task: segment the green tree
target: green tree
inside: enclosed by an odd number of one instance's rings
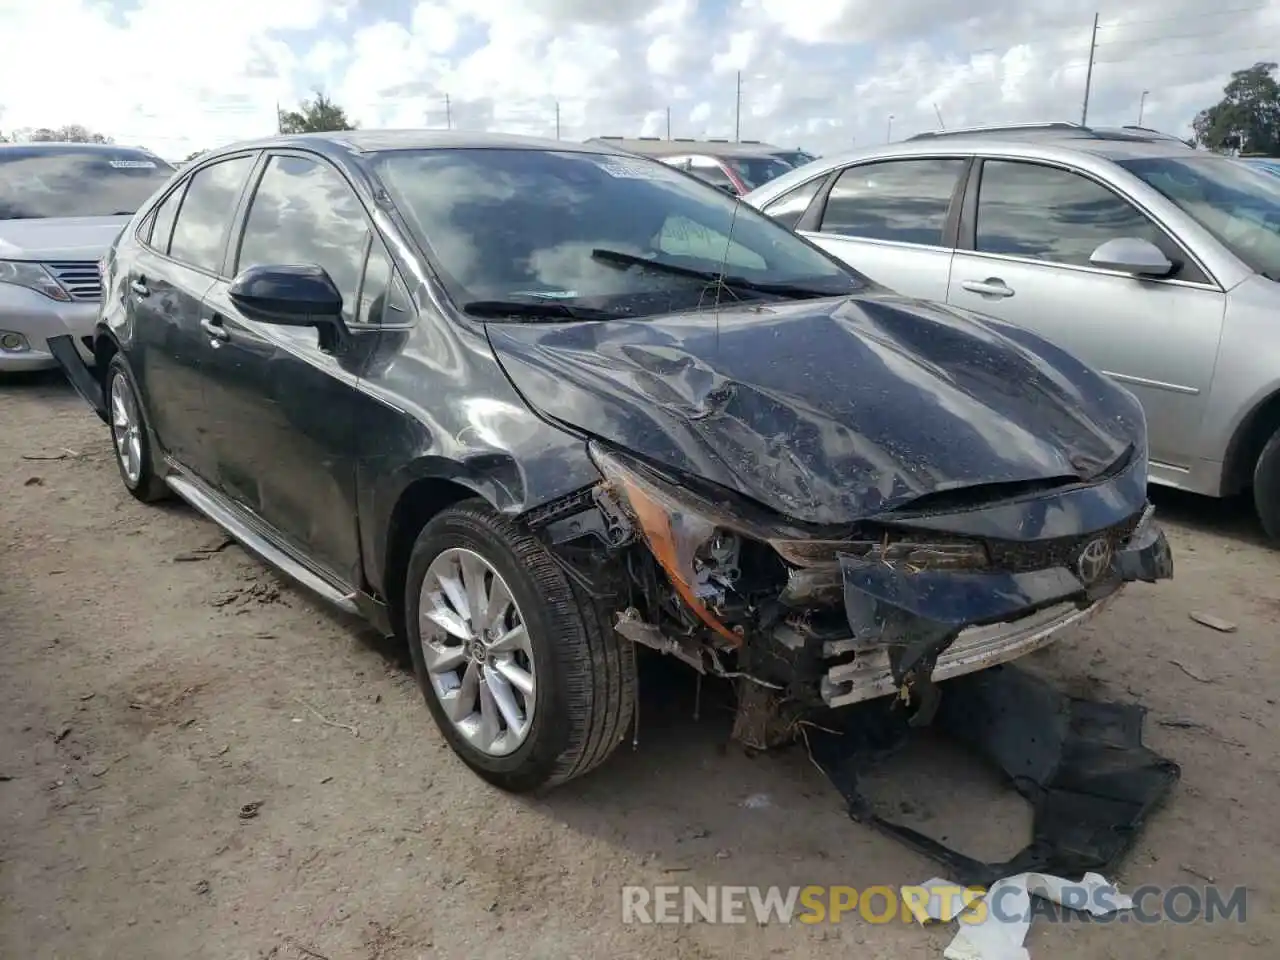
[[[1220,102],[1200,112],[1193,121],[1196,143],[1212,150],[1236,149],[1267,154],[1280,153],[1280,87],[1274,75],[1278,63],[1258,62],[1249,68],[1233,72]]]
[[[355,130],[357,125],[348,118],[344,110],[322,92],[316,91],[314,98],[301,103],[298,110],[279,111],[279,132],[288,134],[330,131]]]
[[[113,142],[112,138],[89,130],[81,124],[71,124],[56,128],[39,128],[31,132],[27,139],[31,142],[57,142],[98,143],[105,144]]]

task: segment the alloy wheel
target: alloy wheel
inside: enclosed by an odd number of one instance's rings
[[[525,622],[505,580],[485,558],[470,549],[452,548],[441,552],[431,563],[422,582],[419,605],[419,629],[425,666],[432,688],[453,726],[473,748],[494,757],[510,755],[526,741],[532,725],[536,695],[534,660]]]
[[[128,483],[132,486],[139,482],[142,470],[142,451],[141,424],[137,404],[132,391],[123,375],[112,377],[110,394],[111,416],[111,428],[117,456]]]

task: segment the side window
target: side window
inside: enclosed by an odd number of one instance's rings
[[[1108,189],[1084,177],[1068,171],[1026,162],[985,161],[982,168],[977,211],[975,249],[980,252],[1002,254],[1073,265],[1088,265],[1091,253],[1104,242],[1119,237],[1144,238],[1165,250],[1166,242],[1162,231],[1140,211]]]
[[[186,187],[185,183],[176,188],[160,205],[152,216],[148,240],[148,245],[160,253],[168,254],[170,241],[176,218]]]
[[[716,160],[709,157],[693,157],[689,169],[690,173],[714,186],[737,193],[733,182]]]
[[[820,229],[822,233],[914,244],[937,246],[943,244],[943,230],[953,193],[965,166],[964,159],[940,159],[897,160],[864,164],[848,168],[840,174],[828,197]]]
[[[169,254],[178,260],[212,272],[220,272],[228,232],[243,186],[254,163],[253,157],[238,157],[213,164],[196,172],[189,181],[173,227]]]
[[[790,229],[794,229],[805,213],[821,185],[827,178],[823,175],[792,189],[765,206],[762,211],[776,221]]]
[[[356,302],[369,227],[364,211],[351,186],[329,165],[316,159],[288,156],[272,156],[268,162],[249,207],[237,260],[237,271],[253,265],[280,264],[315,264],[326,270],[343,296],[344,320],[353,321],[357,310]]]
[[[666,220],[659,234],[657,246],[664,255],[712,262],[718,265],[722,263],[746,269],[759,271],[767,269],[767,264],[761,256],[736,242],[730,243],[729,238],[690,219],[674,215]]]
[[[356,319],[358,323],[382,324],[386,315],[388,294],[394,269],[390,256],[381,241],[374,237],[365,265],[363,278],[360,287],[359,303],[356,312]]]

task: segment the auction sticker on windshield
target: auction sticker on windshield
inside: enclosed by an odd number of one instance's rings
[[[112,168],[123,169],[155,169],[157,165],[154,161],[146,160],[111,160],[107,162]]]
[[[669,169],[660,164],[611,156],[597,160],[598,165],[607,173],[617,178],[652,180],[660,180],[669,179],[671,175]]]

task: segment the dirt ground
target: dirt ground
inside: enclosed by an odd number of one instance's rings
[[[55,376],[0,381],[0,958],[306,958],[393,960],[428,957],[519,958],[940,958],[954,927],[874,926],[854,917],[833,925],[623,925],[620,888],[625,884],[905,884],[934,876],[936,865],[846,818],[841,799],[800,749],[752,759],[725,743],[730,718],[709,708],[695,721],[693,679],[672,672],[663,698],[646,688],[637,750],[625,747],[600,771],[538,800],[513,798],[484,785],[456,760],[435,731],[402,654],[276,577],[184,505],[145,508],[126,495],[111,459],[106,429]],[[1104,617],[1033,659],[1066,687],[1148,706],[1147,742],[1182,765],[1184,780],[1146,828],[1117,879],[1123,886],[1217,883],[1248,888],[1246,923],[1034,924],[1027,946],[1040,959],[1276,956],[1280,883],[1276,698],[1280,689],[1280,553],[1259,544],[1248,514],[1234,505],[1156,494],[1178,565],[1173,584],[1133,586]],[[985,858],[1010,853],[1024,844],[1030,816],[988,773],[945,750],[897,758],[874,785],[878,800],[912,810],[929,831]],[[1207,612],[1239,626],[1219,633],[1189,618]]]

